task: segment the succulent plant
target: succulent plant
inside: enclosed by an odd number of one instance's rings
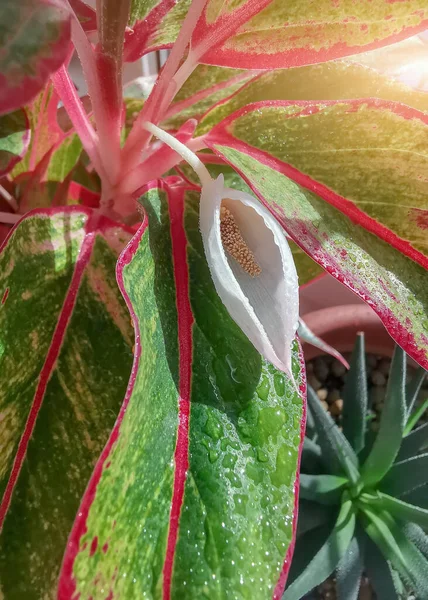
[[[369,427],[368,394],[365,361],[364,336],[359,334],[354,348],[343,394],[342,428],[338,426],[321,404],[313,389],[309,387],[307,429],[301,464],[299,518],[295,552],[288,584],[282,600],[298,600],[335,572],[338,598],[342,600],[357,600],[363,571],[368,575],[378,600],[392,600],[412,594],[419,600],[428,600],[428,455],[428,422],[415,428],[422,409],[414,410],[417,396],[427,371],[420,368],[406,386],[406,353],[397,346],[392,359],[379,428],[376,433]]]

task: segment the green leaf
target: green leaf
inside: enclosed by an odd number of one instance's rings
[[[428,484],[416,488],[407,494],[403,495],[403,500],[417,506],[422,507],[428,509]]]
[[[194,31],[192,39],[192,50],[201,62],[252,69],[283,68],[328,61],[378,47],[403,39],[427,28],[428,10],[423,0],[407,0],[392,4],[385,0],[377,0],[369,5],[346,0],[337,5],[328,0],[320,0],[315,4],[310,0],[276,0],[242,1],[235,3],[220,3],[215,0],[208,0],[204,14]]]
[[[428,510],[419,507],[382,493],[378,492],[379,505],[381,506],[383,510],[387,511],[395,517],[404,521],[414,522],[424,528],[428,528]]]
[[[317,441],[321,449],[321,459],[327,469],[334,474],[341,475],[345,474],[353,484],[359,479],[358,465],[358,459],[347,440],[337,426],[329,414],[322,406],[317,396],[312,388],[308,385],[308,402],[311,408],[317,429],[318,437]]]
[[[402,528],[400,528],[391,516],[385,512],[378,514],[369,509],[364,509],[364,512],[370,522],[365,528],[368,534],[381,550],[384,555],[398,571],[400,575],[411,589],[414,591],[417,598],[425,599],[428,588],[428,562],[417,548],[406,536]]]
[[[244,85],[241,90],[216,105],[202,117],[196,131],[197,135],[205,134],[224,119],[236,111],[251,103],[269,100],[313,100],[338,100],[376,97],[385,100],[400,102],[423,112],[428,112],[428,98],[425,92],[413,89],[403,84],[360,64],[355,64],[343,61],[337,61],[296,68],[266,72]]]
[[[419,421],[424,414],[428,407],[428,397],[408,418],[404,431],[404,435],[407,436],[411,432],[413,428]]]
[[[0,177],[9,172],[23,157],[28,147],[30,140],[30,132],[28,118],[26,113],[22,108],[12,113],[0,116]]]
[[[302,452],[301,465],[301,471],[317,472],[322,463],[321,457],[322,455],[320,446],[312,440],[309,437],[305,436],[303,448]]]
[[[300,574],[286,590],[281,600],[298,600],[317,585],[323,582],[334,570],[337,566],[341,558],[348,548],[354,534],[355,526],[355,516],[351,500],[348,500],[343,503],[337,520],[333,530],[326,542],[311,561],[303,573]]]
[[[381,490],[395,497],[400,497],[424,485],[428,482],[428,454],[421,454],[419,456],[395,463],[381,483]]]
[[[365,568],[376,595],[377,600],[399,600],[399,596],[396,591],[393,576],[389,562],[385,559],[376,543],[371,540],[371,538],[367,537],[365,547]]]
[[[406,367],[406,354],[400,347],[396,346],[391,364],[384,405],[381,416],[379,431],[369,455],[361,469],[362,478],[366,485],[375,485],[388,473],[398,453],[403,435],[405,421],[406,407],[405,389]]]
[[[299,507],[299,511],[297,527],[297,538],[298,538],[315,529],[330,522],[333,526],[335,518],[337,514],[337,509],[302,499],[300,494]],[[305,550],[309,552],[306,544],[304,544]],[[299,541],[296,545],[296,551],[299,547]],[[295,556],[294,554],[293,563]]]
[[[363,449],[365,440],[367,408],[367,380],[365,358],[365,352],[364,333],[358,333],[350,362],[350,369],[347,374],[343,394],[344,403],[343,408],[342,419],[343,433],[357,454]]]
[[[347,479],[333,475],[307,475],[302,473],[300,476],[300,498],[318,502],[322,504],[340,504],[340,501],[344,487],[349,483]]]
[[[384,323],[391,336],[419,363],[428,365],[428,351],[426,340],[428,333],[428,306],[426,270],[382,240],[361,227],[356,227],[354,222],[329,203],[290,180],[279,164],[253,147],[239,143],[227,133],[223,127],[211,133],[208,142],[214,151],[229,162],[243,177],[253,190],[274,212],[284,228],[299,246],[324,268],[372,306]],[[255,121],[263,127],[263,119],[258,117]]]
[[[343,555],[338,564],[336,570],[336,581],[338,598],[345,600],[358,600],[360,587],[360,583],[364,565],[364,539],[360,535],[353,537],[346,551]]]
[[[281,594],[283,564],[293,538],[294,493],[302,433],[303,400],[296,392],[292,382],[264,361],[232,320],[216,294],[205,258],[198,224],[199,192],[164,185],[163,189],[152,188],[142,200],[148,219],[120,259],[117,278],[128,302],[138,334],[134,369],[122,413],[81,505],[64,562],[60,590],[68,590],[74,583],[81,599],[105,599],[105,590],[129,599],[170,594],[171,599],[233,596],[271,598],[276,587]],[[299,350],[296,342],[293,352],[293,372],[297,382],[302,381]],[[92,540],[97,539],[97,550],[91,554]]]
[[[403,461],[409,458],[415,457],[415,456],[428,447],[428,423],[425,423],[416,429],[410,432],[407,436],[403,438],[401,446],[397,457],[397,461]]]
[[[413,409],[415,403],[418,397],[419,392],[427,374],[426,370],[421,367],[419,368],[411,380],[407,385],[406,390],[407,414],[407,418],[408,420]]]
[[[419,550],[427,559],[428,557],[428,535],[417,525],[413,523],[406,523],[403,528],[403,531],[406,536]]]
[[[36,96],[46,83],[51,73],[55,72],[63,63],[69,50],[70,32],[70,15],[66,8],[53,0],[3,0],[0,4],[0,45],[2,52],[0,59],[0,114],[10,112],[26,104]]]
[[[128,312],[116,284],[115,267],[118,253],[130,237],[127,231],[104,218],[94,219],[88,209],[71,207],[46,211],[35,211],[24,218],[6,242],[0,255],[0,436],[2,445],[0,477],[0,520],[3,524],[0,540],[0,574],[2,595],[9,600],[24,598],[31,600],[54,597],[63,554],[69,532],[94,464],[107,440],[123,398],[131,369],[133,332],[129,322]]]
[[[337,510],[335,510],[328,521],[319,526],[314,529],[308,530],[304,534],[297,538],[290,570],[287,581],[287,586],[290,587],[295,580],[304,572],[313,558],[321,549],[332,532],[337,516]]]

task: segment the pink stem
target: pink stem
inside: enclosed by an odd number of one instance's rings
[[[22,216],[22,215],[14,213],[0,212],[0,223],[11,224],[15,224]]]
[[[76,132],[79,136],[86,151],[91,161],[102,179],[109,181],[109,178],[103,166],[98,150],[99,141],[97,135],[88,119],[86,112],[66,69],[64,64],[51,78],[56,91],[61,99],[73,125]]]
[[[0,194],[14,212],[18,212],[19,209],[18,204],[15,198],[1,185],[0,186]]]
[[[187,59],[178,71],[179,64],[189,43],[194,29],[208,0],[193,0],[176,41],[165,65],[157,81],[153,90],[133,126],[124,147],[124,159],[130,168],[138,164],[140,152],[147,144],[151,136],[149,132],[143,130],[141,126],[144,121],[150,121],[156,124],[162,118],[163,112],[169,105],[185,80],[198,64]],[[180,72],[179,78],[176,82],[174,75],[178,76]]]
[[[159,178],[182,161],[182,157],[177,153],[163,144],[162,147],[155,152],[143,163],[139,165],[129,172],[119,186],[117,191],[119,195],[131,195],[149,181]],[[206,148],[203,136],[187,141],[181,140],[190,149],[194,152]],[[180,135],[175,136],[179,139]]]
[[[92,107],[99,138],[99,151],[105,172],[107,172],[111,181],[115,181],[120,169],[119,155],[120,157],[120,149],[115,142],[115,138],[112,135],[111,120],[108,102],[105,102],[105,94],[109,93],[105,87],[103,79],[103,67],[99,68],[92,46],[86,34],[76,16],[72,13],[75,16],[72,20],[72,40],[78,54],[82,67],[92,104]],[[98,170],[98,166],[94,163],[95,168]]]

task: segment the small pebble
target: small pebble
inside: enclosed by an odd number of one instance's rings
[[[366,366],[371,367],[376,367],[378,361],[375,355],[371,354],[366,354]]]
[[[329,406],[326,401],[321,401],[321,404],[326,411],[328,411],[329,407]]]
[[[308,382],[311,387],[316,391],[320,389],[322,385],[315,375],[311,374],[308,377]]]
[[[317,395],[318,397],[321,401],[325,401],[327,398],[328,392],[326,388],[321,388],[317,391]]]
[[[339,390],[338,389],[334,389],[328,392],[327,401],[329,404],[333,404],[334,402],[340,398],[341,394]]]
[[[386,379],[384,374],[377,370],[375,370],[371,375],[371,379],[372,383],[376,386],[384,386],[386,383]]]
[[[377,370],[381,372],[383,375],[387,376],[389,373],[391,361],[392,360],[384,358],[386,359],[382,359],[377,366]]]
[[[321,382],[325,381],[329,374],[330,369],[325,360],[322,359],[325,357],[319,357],[315,359],[314,370],[314,372],[316,376]]]
[[[343,400],[339,398],[340,399],[335,400],[331,406],[330,407],[330,413],[335,416],[337,416],[341,414],[343,409]]]
[[[337,361],[335,361],[332,365],[331,370],[334,376],[338,377],[342,377],[346,372],[346,370],[345,366],[341,363]]]

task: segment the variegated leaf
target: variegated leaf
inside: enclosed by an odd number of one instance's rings
[[[104,218],[94,217],[89,209],[71,207],[67,209],[33,211],[18,224],[6,241],[0,255],[0,440],[0,596],[8,600],[54,598],[62,558],[67,538],[82,495],[94,465],[108,437],[121,404],[131,369],[133,334],[128,312],[116,284],[115,267],[117,256],[130,236],[128,232]]]
[[[70,32],[70,15],[65,6],[53,0],[1,0],[0,9],[0,113],[9,112],[26,104],[33,99],[46,83],[51,73],[57,70],[64,61],[69,48]]]
[[[107,596],[136,600],[145,597],[187,599],[239,597],[280,598],[291,558],[295,523],[296,477],[302,434],[303,400],[287,378],[262,359],[229,316],[215,292],[204,255],[198,224],[199,193],[164,184],[163,189],[152,188],[143,199],[147,220],[119,260],[118,279],[133,317],[137,340],[133,372],[120,417],[92,477],[69,541],[60,584],[60,599],[101,600]],[[305,383],[300,364],[302,357],[296,342],[293,353],[293,373],[303,392]]]

